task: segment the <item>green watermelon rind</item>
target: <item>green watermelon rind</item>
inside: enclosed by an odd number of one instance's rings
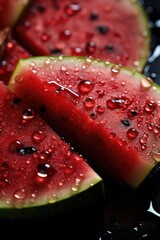
[[[40,56],[36,57],[32,57],[28,59],[21,59],[18,64],[10,80],[8,85],[10,89],[14,91],[14,80],[17,75],[21,74],[21,70],[20,69],[28,68],[32,68],[32,64],[36,66],[36,64],[40,67],[44,65],[46,63],[51,60],[54,63],[61,62],[64,64],[69,62],[71,65],[75,61],[77,65],[83,63],[94,66],[94,65],[100,69],[106,69],[106,71],[110,71],[110,70],[115,64],[113,63],[105,62],[98,59],[89,58],[83,57],[77,57],[63,56],[55,57],[43,56]],[[136,178],[132,176],[132,178],[130,175],[129,185],[135,188],[139,186],[157,163],[156,161],[152,162],[147,162],[144,158],[144,162],[140,163],[141,167],[137,173]],[[127,75],[132,77],[133,81],[138,81],[145,77],[147,77],[141,73],[138,72],[134,69],[129,69],[125,67],[121,67],[121,73],[127,74]],[[160,95],[160,86],[153,82],[152,88],[154,93],[155,94]]]
[[[21,219],[25,220],[30,219],[36,219],[46,217],[50,217],[58,215],[63,214],[69,213],[74,211],[77,209],[89,206],[96,203],[97,202],[103,202],[104,198],[104,187],[102,179],[98,177],[94,179],[95,183],[92,186],[88,185],[84,187],[77,193],[73,193],[69,195],[64,196],[60,198],[56,201],[53,198],[53,203],[51,199],[49,203],[43,203],[43,199],[42,202],[37,205],[33,206],[31,202],[28,206],[17,208],[19,207],[14,207],[10,206],[9,208],[3,206],[2,202],[0,202],[0,219]]]

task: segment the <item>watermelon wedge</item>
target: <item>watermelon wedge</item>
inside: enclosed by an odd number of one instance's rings
[[[29,1],[30,0],[10,0],[4,1],[6,0],[0,0],[0,30],[1,30],[7,27],[12,27],[17,21],[21,15],[27,5],[28,5]]]
[[[88,159],[89,164],[99,173],[108,174],[115,178],[122,183],[127,184],[134,188],[140,185],[151,170],[160,160],[160,91],[159,86],[155,85],[149,78],[134,71],[121,67],[117,65],[87,58],[77,57],[36,57],[20,60],[9,82],[9,88],[26,101],[28,105],[41,115],[54,130],[68,142],[79,152]]]
[[[33,55],[46,55],[89,56],[135,68],[139,71],[141,71],[146,63],[149,53],[150,37],[148,23],[146,15],[143,10],[138,1],[122,0],[116,1],[118,0],[84,0],[78,1],[64,0],[66,1],[34,0],[30,7],[21,18],[15,29],[15,36],[27,50],[28,49]]]
[[[70,145],[66,143],[55,133],[51,129],[31,108],[23,104],[23,102],[0,81],[0,114],[1,118],[0,125],[0,143],[1,147],[0,152],[1,157],[0,160],[0,219],[32,219],[40,217],[51,216],[73,210],[81,206],[89,204],[95,201],[103,194],[103,190],[102,179],[91,169],[83,158],[72,150]]]

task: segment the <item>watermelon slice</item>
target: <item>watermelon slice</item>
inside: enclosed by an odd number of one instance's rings
[[[148,77],[113,64],[81,57],[61,57],[35,57],[28,59],[20,60],[9,82],[9,86],[20,98],[24,98],[30,106],[42,116],[58,134],[66,139],[79,152],[88,159],[89,164],[99,173],[111,175],[121,182],[129,185],[134,188],[140,185],[151,170],[160,160],[160,89]]]
[[[4,29],[4,28],[13,26],[19,18],[22,13],[27,5],[28,5],[29,1],[30,0],[0,0],[0,30]]]
[[[75,209],[84,204],[89,204],[99,198],[103,193],[102,179],[91,169],[83,158],[74,152],[70,145],[64,142],[58,135],[54,133],[46,123],[29,108],[7,88],[7,86],[0,82],[0,114],[1,118],[0,125],[0,143],[1,147],[0,152],[1,157],[0,160],[0,219],[16,219],[20,218],[25,219],[32,218],[32,219],[45,216],[52,216],[59,213]]]
[[[20,20],[16,27],[16,36],[27,49],[34,55],[65,55],[69,56],[73,55],[80,56],[90,56],[112,62],[121,64],[129,67],[133,67],[139,71],[143,69],[149,54],[149,47],[150,39],[147,19],[143,10],[137,1],[119,0],[117,3],[117,0],[84,0],[78,1],[64,0],[66,1],[34,0],[30,8]]]
[[[17,63],[20,58],[26,58],[31,56],[29,52],[25,49],[13,38],[11,34],[9,34],[7,41],[6,40],[4,44],[3,42],[2,51],[0,62],[0,81],[2,81],[6,84],[7,84],[12,74]]]

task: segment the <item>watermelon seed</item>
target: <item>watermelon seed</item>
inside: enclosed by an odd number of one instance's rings
[[[82,94],[87,94],[92,91],[93,87],[94,87],[93,83],[89,80],[85,80],[81,81],[78,85],[78,91]]]
[[[90,116],[92,119],[96,119],[97,115],[95,113],[91,113]]]
[[[92,12],[89,17],[90,20],[93,21],[97,20],[99,17],[97,13],[96,12]]]
[[[126,119],[125,119],[121,121],[124,126],[129,127],[130,125],[130,121]]]
[[[104,25],[99,25],[101,26],[97,26],[96,29],[99,33],[103,35],[104,34],[105,35],[109,30],[109,28],[108,27]]]
[[[130,139],[135,139],[138,135],[137,129],[136,131],[134,128],[130,128],[127,132],[127,137]]]
[[[56,49],[53,49],[50,51],[53,55],[58,56],[56,55],[61,55],[62,54],[62,50],[58,48],[54,48]]]
[[[17,153],[18,152],[22,155],[32,154],[33,153],[37,151],[37,149],[31,146],[24,146],[24,147],[17,149]]]
[[[111,43],[107,45],[106,45],[104,49],[108,52],[109,51],[110,52],[114,51],[114,47]]]

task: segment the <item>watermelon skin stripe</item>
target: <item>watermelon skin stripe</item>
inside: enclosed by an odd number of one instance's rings
[[[88,58],[74,57],[64,57],[35,57],[28,59],[20,60],[11,78],[8,86],[21,97],[39,113],[58,134],[66,139],[75,149],[86,157],[90,165],[99,173],[107,173],[121,182],[129,185],[134,188],[138,187],[156,164],[158,160],[154,158],[154,152],[159,152],[159,102],[160,94],[159,87],[146,77],[132,70],[97,60]],[[84,81],[90,81],[92,85],[88,93],[79,92],[79,84]],[[105,111],[98,114],[98,107],[101,103]],[[147,129],[153,126],[153,130]],[[129,120],[123,121],[127,118]],[[128,122],[130,126],[126,125]]]

